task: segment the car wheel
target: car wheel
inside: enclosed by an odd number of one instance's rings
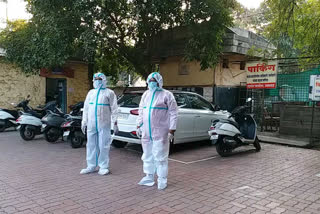
[[[124,148],[127,144],[127,142],[120,141],[116,140],[113,140],[112,145],[116,148]]]
[[[253,144],[257,152],[260,152],[261,148],[260,141],[258,138],[257,136]]]

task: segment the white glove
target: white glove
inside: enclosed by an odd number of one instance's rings
[[[114,132],[112,133],[117,134],[119,131],[119,129],[117,125],[115,123],[113,129]]]
[[[136,133],[137,136],[140,140],[142,136],[142,133],[141,128],[137,128]]]
[[[172,142],[174,139],[174,135],[170,133],[169,132],[168,137],[169,142]]]
[[[87,125],[83,123],[81,125],[81,129],[84,135],[86,134],[86,131]]]

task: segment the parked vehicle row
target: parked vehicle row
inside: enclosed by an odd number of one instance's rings
[[[0,132],[4,131],[5,129],[13,127],[19,130],[20,135],[24,141],[28,141],[33,140],[36,135],[44,134],[46,140],[51,143],[56,142],[61,137],[66,137],[71,143],[72,147],[77,148],[82,146],[82,144],[85,140],[85,136],[81,135],[81,140],[76,129],[74,127],[76,124],[81,123],[82,114],[83,102],[76,103],[75,105],[69,106],[71,110],[70,114],[64,114],[57,106],[56,101],[49,101],[46,105],[33,108],[29,106],[30,96],[27,97],[27,98],[16,105],[12,103],[17,110],[0,109]]]
[[[249,103],[252,99],[248,99],[246,105],[238,107],[231,112],[219,110],[219,107],[214,105],[198,94],[190,92],[172,91],[178,106],[178,122],[174,140],[170,146],[177,144],[210,140],[215,144],[218,154],[224,157],[230,155],[235,148],[245,145],[253,144],[258,152],[261,149],[256,131],[257,125],[252,115],[247,113]],[[55,142],[61,138],[68,140],[73,148],[80,148],[86,140],[86,135],[81,132],[82,110],[84,103],[80,102],[72,106],[69,106],[71,110],[70,114],[64,114],[56,105],[55,100],[44,105],[35,110],[28,106],[30,100],[29,97],[15,106],[24,110],[20,112],[4,109],[0,109],[0,132],[9,127],[17,127],[22,138],[27,141],[33,140],[36,135],[44,134],[45,139],[51,143]],[[139,114],[139,105],[143,91],[124,93],[118,101],[119,110],[118,115],[118,124],[119,132],[113,136],[113,146],[117,148],[123,148],[129,143],[141,144],[141,142],[136,132],[136,121]]]

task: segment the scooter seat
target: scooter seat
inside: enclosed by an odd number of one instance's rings
[[[238,123],[231,120],[221,119],[220,122],[225,123],[226,123],[230,124],[234,126],[238,129],[240,129],[240,127]]]
[[[4,111],[10,114],[15,118],[18,118],[19,114],[18,111],[5,109],[1,109]]]
[[[42,117],[42,115],[34,111],[32,111],[28,112],[28,113],[35,117],[39,118],[40,120]]]

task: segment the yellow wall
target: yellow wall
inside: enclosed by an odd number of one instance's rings
[[[164,86],[212,86],[215,84],[218,86],[239,86],[241,82],[246,82],[246,74],[244,70],[240,70],[240,61],[245,61],[244,56],[237,55],[224,56],[229,59],[229,68],[223,68],[221,63],[218,64],[215,69],[208,69],[201,72],[200,63],[195,61],[191,62],[184,62],[181,57],[171,57],[160,63],[160,72],[164,79]],[[185,64],[189,72],[189,75],[179,75],[179,67],[181,67],[181,64]]]
[[[196,62],[185,62],[181,59],[183,58],[176,57],[172,57],[160,63],[160,72],[163,77],[164,82],[164,86],[195,86],[193,85],[202,86],[213,85],[213,71],[212,69],[208,69],[204,71],[201,71],[200,67],[200,63]],[[189,71],[189,75],[180,75],[179,72],[179,66],[181,66],[181,64],[186,64],[187,67]]]
[[[35,75],[26,76],[25,74],[21,72],[20,68],[8,63],[0,62],[0,108],[6,108],[13,109],[13,106],[9,103],[18,103],[25,99],[29,94],[31,97],[30,106],[34,107],[45,103],[45,78]]]
[[[17,103],[26,98],[30,93],[31,97],[30,106],[34,107],[45,104],[46,96],[46,78],[38,75],[31,75],[27,77],[19,68],[13,65],[8,63],[0,62],[0,108],[8,108],[12,109],[14,107],[9,103]],[[88,79],[88,67],[86,64],[77,62],[69,62],[66,66],[74,70],[74,78],[68,78],[62,75],[51,75],[47,78],[59,78],[67,80],[67,106],[74,104],[80,101],[84,101],[87,94],[89,90]]]

